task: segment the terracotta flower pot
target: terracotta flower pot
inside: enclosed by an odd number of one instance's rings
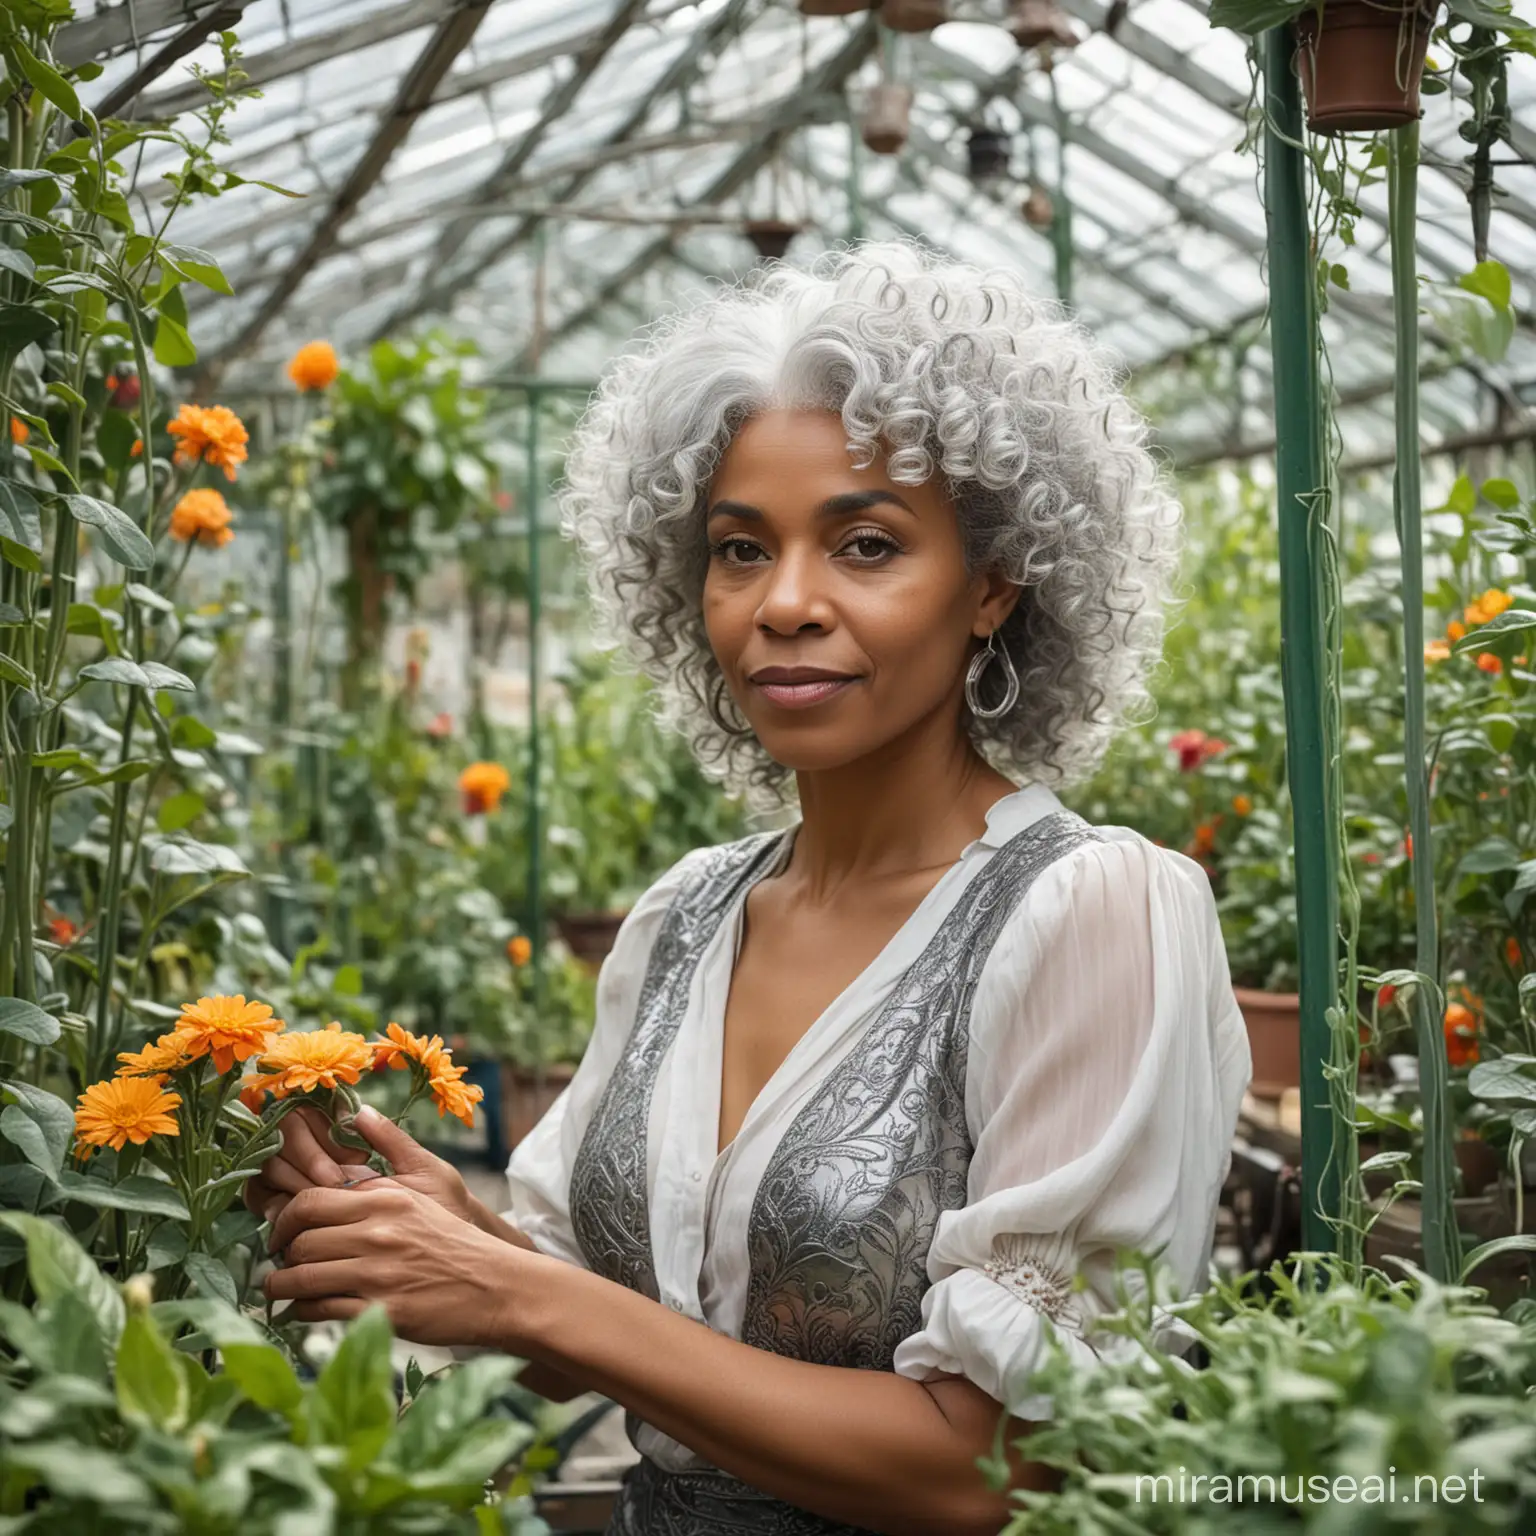
[[[1419,93],[1429,37],[1440,0],[1326,0],[1321,10],[1307,9],[1296,20],[1298,70],[1308,106],[1308,127],[1316,133],[1331,134],[1388,129],[1415,121],[1420,116]]]
[[[1022,51],[1044,46],[1068,48],[1077,46],[1078,38],[1069,18],[1055,0],[1017,0],[1005,25]]]
[[[569,912],[555,919],[556,927],[575,957],[591,969],[597,969],[612,949],[623,920],[628,915],[626,911]]]
[[[1234,995],[1246,1023],[1252,1061],[1252,1079],[1249,1090],[1256,1098],[1278,1100],[1287,1087],[1300,1087],[1300,998],[1298,993],[1271,993],[1256,989],[1233,987]]]
[[[900,152],[908,137],[913,92],[911,86],[893,82],[883,82],[872,87],[866,102],[861,123],[861,137],[866,146],[876,154],[894,155]]]
[[[871,8],[872,0],[799,0],[798,7],[801,13],[807,16],[838,16],[851,15]]]
[[[561,1063],[547,1065],[541,1073],[533,1067],[503,1063],[502,1080],[502,1124],[509,1148],[514,1147],[531,1132],[570,1082],[576,1069],[573,1065]]]
[[[899,32],[915,33],[931,31],[948,19],[947,0],[881,0],[878,12],[880,20],[889,29]]]
[[[1044,230],[1050,227],[1054,218],[1054,203],[1048,191],[1038,186],[1033,186],[1021,204],[1021,212],[1027,224],[1033,229]]]
[[[1455,1160],[1461,1174],[1463,1195],[1470,1198],[1481,1196],[1488,1187],[1496,1182],[1504,1166],[1504,1160],[1498,1151],[1479,1137],[1465,1136],[1458,1139],[1454,1146]]]
[[[743,231],[764,260],[782,259],[793,240],[801,231],[800,224],[778,219],[767,218],[747,220],[743,227]]]

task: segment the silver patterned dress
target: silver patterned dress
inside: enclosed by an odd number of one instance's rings
[[[970,1003],[987,956],[1003,925],[1044,868],[1098,833],[1073,812],[1041,818],[1001,846],[977,873],[923,951],[907,967],[859,1041],[806,1102],[779,1143],[755,1193],[748,1231],[750,1278],[740,1338],[757,1348],[824,1365],[890,1371],[896,1346],[919,1329],[930,1248],[940,1214],[965,1204],[972,1148],[964,1110]],[[709,943],[742,894],[773,865],[784,834],[768,832],[713,849],[669,907],[651,953],[631,1032],[584,1137],[571,1171],[570,1204],[574,1232],[590,1270],[657,1300],[647,1193],[647,1137],[656,1079],[683,1017],[689,984]],[[643,1457],[626,1478],[608,1536],[869,1536],[856,1528],[798,1509],[710,1466],[676,1472]]]

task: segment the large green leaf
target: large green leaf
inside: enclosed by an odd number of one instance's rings
[[[516,1366],[505,1356],[487,1354],[441,1371],[429,1380],[402,1419],[390,1458],[408,1471],[437,1466],[450,1459],[463,1436],[482,1419],[489,1404],[515,1376]]]
[[[195,1252],[188,1254],[184,1262],[184,1270],[202,1296],[222,1301],[231,1307],[238,1306],[239,1296],[234,1278],[224,1264],[207,1253]]]
[[[1536,1079],[1526,1074],[1523,1068],[1531,1064],[1531,1057],[1508,1055],[1489,1061],[1479,1062],[1469,1074],[1468,1088],[1475,1097],[1495,1107],[1510,1108],[1536,1106]]]
[[[0,1033],[9,1033],[33,1044],[50,1045],[60,1037],[61,1027],[58,1020],[31,1002],[12,997],[0,997]]]
[[[17,1099],[22,1110],[38,1125],[49,1151],[54,1173],[61,1169],[74,1137],[74,1112],[64,1100],[46,1090],[18,1080],[4,1084],[5,1090]]]
[[[81,667],[79,675],[83,678],[155,690],[195,691],[195,684],[184,674],[163,664],[152,661],[137,663],[126,657],[108,657]]]
[[[129,1507],[153,1502],[153,1494],[141,1478],[131,1470],[123,1457],[71,1439],[46,1442],[20,1442],[7,1447],[7,1461],[11,1469],[33,1472],[44,1484],[71,1500],[97,1504],[106,1512],[117,1506]]]
[[[127,569],[147,571],[154,563],[154,549],[149,539],[127,514],[108,502],[81,494],[72,494],[62,497],[63,501],[77,521],[98,530],[100,543],[110,556]]]
[[[42,551],[42,536],[39,505],[32,491],[27,487],[12,479],[0,478],[0,534],[33,551]]]
[[[42,310],[18,304],[0,304],[0,359],[15,357],[28,346],[49,336],[56,328],[56,322]]]
[[[147,1312],[135,1312],[127,1318],[117,1349],[115,1384],[119,1409],[126,1420],[161,1430],[177,1430],[185,1424],[191,1403],[187,1378],[178,1366],[172,1350]]]
[[[9,46],[13,49],[24,75],[39,93],[73,121],[80,121],[84,115],[77,93],[67,79],[48,63],[36,57],[21,39],[12,37]]]
[[[30,1164],[52,1179],[58,1174],[60,1164],[54,1157],[42,1129],[34,1119],[17,1105],[7,1105],[0,1112],[0,1136],[19,1149]]]
[[[247,1397],[261,1408],[278,1412],[293,1419],[303,1398],[303,1388],[289,1363],[277,1348],[264,1344],[234,1344],[224,1346],[222,1353],[224,1371],[236,1382]]]
[[[311,1440],[343,1448],[348,1466],[357,1470],[372,1461],[390,1437],[396,1423],[397,1405],[393,1391],[390,1352],[392,1333],[383,1307],[371,1307],[350,1325],[340,1345],[322,1370],[309,1399]]]
[[[59,1176],[59,1187],[69,1198],[98,1208],[161,1216],[183,1221],[191,1219],[185,1202],[173,1186],[146,1175],[132,1175],[114,1182],[66,1171]]]
[[[42,1218],[20,1213],[0,1213],[0,1223],[24,1239],[27,1247],[29,1277],[39,1298],[47,1303],[66,1293],[74,1293],[86,1303],[96,1320],[105,1340],[114,1346],[123,1326],[124,1308],[120,1293],[77,1242],[58,1226]]]

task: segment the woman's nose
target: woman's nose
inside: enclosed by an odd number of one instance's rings
[[[787,548],[782,550],[765,572],[759,598],[757,618],[760,627],[783,633],[795,633],[808,626],[829,627],[831,611],[825,559],[820,550],[796,550]]]

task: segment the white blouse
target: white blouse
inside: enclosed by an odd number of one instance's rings
[[[1049,1400],[1031,1388],[1049,1320],[1070,1351],[1088,1361],[1122,1344],[1083,1340],[1091,1318],[1114,1307],[1113,1258],[1118,1248],[1160,1253],[1181,1295],[1203,1286],[1239,1104],[1251,1074],[1246,1032],[1234,998],[1208,875],[1193,861],[1124,827],[1109,826],[1045,867],[1004,925],[980,975],[970,1014],[965,1109],[972,1148],[966,1205],[938,1217],[920,1330],[897,1346],[895,1372],[918,1380],[960,1374],[1025,1418],[1049,1417]],[[1030,784],[994,804],[986,825],[869,966],[806,1031],[751,1105],[734,1141],[717,1156],[724,1009],[742,934],[743,892],[704,953],[651,1103],[647,1171],[653,1262],[662,1302],[728,1335],[739,1338],[748,1284],[747,1221],[765,1165],[803,1104],[850,1051],[904,969],[920,954],[970,881],[1000,845],[1063,805],[1046,785]],[[649,955],[664,913],[698,854],[689,854],[649,889],[630,913],[600,974],[594,1035],[570,1086],[510,1158],[510,1218],[544,1252],[583,1266],[567,1201],[572,1163],[632,1026]],[[690,1454],[656,1429],[638,1426],[637,1448],[669,1467],[691,1464]]]

